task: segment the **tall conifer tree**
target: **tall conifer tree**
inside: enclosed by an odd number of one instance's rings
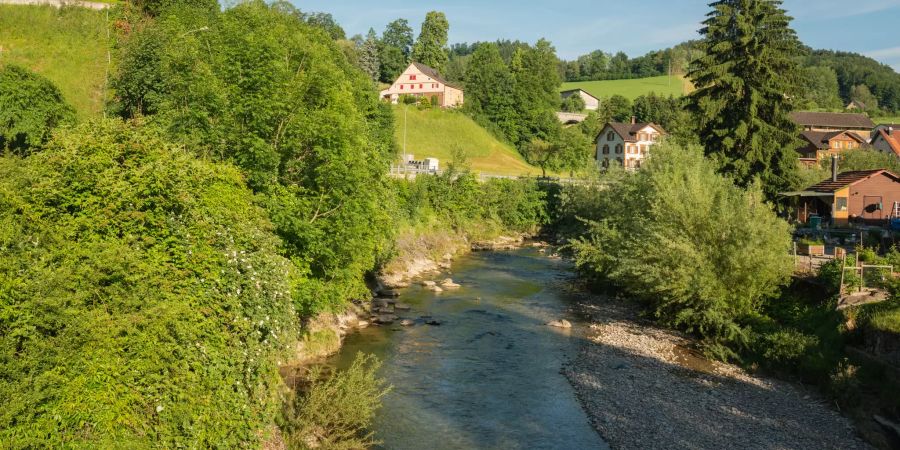
[[[797,176],[797,162],[798,126],[788,117],[793,108],[799,68],[794,58],[801,47],[795,33],[790,26],[791,19],[782,8],[780,0],[722,0],[713,3],[702,28],[704,56],[694,61],[688,75],[698,89],[689,96],[688,106],[696,114],[700,138],[708,155],[718,163],[722,172],[731,175],[738,184],[746,186],[758,178],[770,199],[774,199],[778,191],[789,188]]]

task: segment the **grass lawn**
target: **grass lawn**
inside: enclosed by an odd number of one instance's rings
[[[0,5],[0,64],[7,63],[17,64],[29,68],[53,81],[61,90],[66,100],[75,107],[81,119],[101,114],[106,99],[105,84],[107,65],[107,51],[112,44],[107,39],[106,11],[97,11],[84,8],[57,8],[48,6]]]
[[[419,110],[414,106],[398,106],[394,106],[395,118],[395,135],[402,152],[404,140],[404,116],[406,116],[406,153],[410,153],[420,160],[429,157],[438,158],[442,170],[452,161],[455,148],[463,150],[473,171],[501,175],[540,175],[540,169],[529,165],[511,145],[501,142],[467,116],[458,111],[434,109]]]
[[[876,125],[881,124],[900,124],[900,116],[887,116],[885,117],[880,117],[871,119]]]
[[[666,96],[670,95],[681,96],[689,92],[693,89],[690,82],[679,76],[661,76],[637,79],[592,81],[580,82],[567,82],[562,84],[561,91],[580,88],[599,98],[609,97],[613,95],[621,95],[632,100],[640,96],[652,92]]]

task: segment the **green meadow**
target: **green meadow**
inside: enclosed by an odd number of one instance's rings
[[[620,95],[632,100],[642,95],[652,92],[666,96],[670,95],[679,96],[689,93],[692,89],[690,82],[680,76],[661,76],[655,77],[635,79],[609,80],[578,82],[567,82],[562,84],[561,91],[579,88],[584,90],[596,97],[601,98],[610,97],[614,95]]]

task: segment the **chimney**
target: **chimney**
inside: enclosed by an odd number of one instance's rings
[[[833,154],[832,159],[832,165],[831,169],[832,173],[832,182],[836,182],[838,177],[838,156]]]
[[[631,123],[632,125],[636,124],[636,116],[631,116]]]

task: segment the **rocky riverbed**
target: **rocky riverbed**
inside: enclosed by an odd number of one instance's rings
[[[614,449],[661,448],[684,449],[861,449],[870,447],[859,439],[849,421],[832,409],[812,390],[787,382],[752,375],[735,366],[708,361],[686,350],[691,344],[685,337],[640,320],[631,305],[612,299],[587,299],[578,306],[590,322],[576,358],[566,367],[565,372],[593,425]]]

